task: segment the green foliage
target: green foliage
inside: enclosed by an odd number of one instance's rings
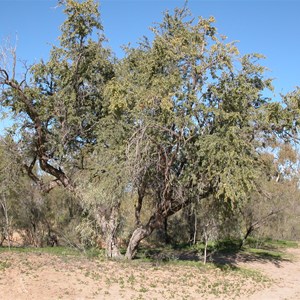
[[[67,18],[61,27],[62,32],[62,36],[60,38],[62,46],[68,47],[73,46],[75,50],[78,45],[78,43],[80,47],[92,33],[94,28],[101,30],[103,29],[101,24],[99,20],[100,15],[98,10],[98,6],[93,0],[89,0],[81,3],[71,0],[62,0],[58,2],[65,7],[64,12]]]
[[[15,227],[27,229],[30,222],[36,225],[34,231],[43,240],[45,231],[58,230],[71,243],[94,246],[99,242],[98,235],[110,230],[112,235],[122,231],[127,239],[134,226],[143,232],[132,249],[155,229],[161,229],[171,216],[171,229],[176,232],[178,219],[189,234],[178,235],[178,240],[191,239],[193,221],[200,220],[194,227],[194,240],[210,235],[210,239],[215,240],[221,235],[240,237],[244,229],[258,225],[268,213],[281,205],[280,197],[288,198],[290,194],[284,191],[285,187],[296,187],[298,158],[294,150],[294,138],[298,135],[299,115],[299,88],[284,96],[279,103],[265,96],[267,90],[272,90],[272,80],[265,77],[265,68],[261,63],[263,56],[256,53],[241,56],[236,45],[217,33],[214,17],[194,19],[187,8],[175,9],[173,14],[166,12],[161,23],[152,28],[153,40],[144,38],[136,48],[127,47],[124,59],[117,60],[106,46],[98,6],[93,0],[79,1],[61,0],[66,18],[61,27],[60,44],[52,47],[48,62],[41,61],[26,70],[23,81],[18,82],[0,61],[1,105],[14,113],[18,121],[5,140],[13,155],[1,148],[0,181],[0,193],[7,195],[12,207],[11,216],[16,219]],[[41,191],[48,192],[55,186],[65,187],[73,193],[72,197],[59,189],[45,196]],[[21,169],[25,170],[34,182],[31,186],[23,176]],[[299,228],[290,223],[287,228],[293,227],[294,236],[299,236]],[[292,199],[294,211],[299,210],[297,200]],[[180,214],[175,214],[187,207],[191,207]],[[287,222],[287,217],[282,214],[281,218]],[[27,196],[20,200],[22,192]]]
[[[271,88],[270,80],[263,78],[264,67],[255,62],[262,57],[257,54],[240,57],[236,47],[231,43],[226,44],[217,37],[215,29],[212,24],[213,18],[207,20],[201,19],[195,24],[188,18],[188,10],[175,10],[174,15],[165,14],[163,23],[152,29],[156,37],[151,44],[147,39],[136,49],[127,49],[127,56],[119,65],[115,79],[109,83],[108,90],[111,96],[111,111],[119,114],[120,110],[129,111],[135,120],[135,136],[132,152],[140,154],[132,158],[137,162],[134,166],[136,172],[145,172],[144,165],[148,168],[148,186],[157,185],[157,181],[164,181],[164,193],[178,194],[178,189],[185,190],[185,197],[195,198],[205,190],[213,188],[216,197],[237,202],[246,198],[247,194],[254,186],[254,181],[258,177],[259,159],[258,148],[263,142],[257,137],[270,127],[265,129],[264,111],[273,107],[263,95],[264,88]],[[241,66],[235,66],[239,60]],[[164,160],[170,165],[164,166]]]
[[[113,75],[113,70],[110,51],[102,46],[104,39],[101,34],[102,26],[99,20],[99,15],[96,4],[89,0],[81,3],[74,1],[65,1],[66,20],[61,28],[61,47],[53,47],[48,63],[41,62],[33,67],[33,84],[36,88],[40,113],[41,117],[45,119],[45,130],[49,131],[48,142],[49,151],[55,151],[59,157],[72,151],[72,155],[84,156],[85,151],[84,147],[87,147],[87,152],[92,150],[87,146],[95,143],[95,130],[98,122],[104,114],[103,86]],[[94,41],[90,37],[94,31],[98,29],[98,40]]]

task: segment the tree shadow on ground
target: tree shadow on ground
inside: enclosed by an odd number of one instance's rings
[[[209,259],[213,263],[217,265],[221,265],[236,266],[240,263],[252,262],[267,263],[271,263],[280,268],[282,262],[290,261],[289,259],[284,257],[284,252],[277,247],[273,247],[269,245],[264,245],[261,247],[255,248],[245,247],[241,247],[239,243],[232,243],[230,240],[229,243],[225,243],[221,244],[217,250],[212,252]]]
[[[241,250],[234,252],[216,252],[210,256],[209,261],[218,266],[222,266],[226,265],[232,267],[236,267],[240,263],[254,262],[265,263],[273,263],[276,267],[280,268],[282,263],[290,260],[282,257],[283,253],[279,254],[278,251],[274,253],[262,249],[259,252],[251,253]]]
[[[239,263],[253,262],[266,263],[271,263],[280,269],[282,262],[291,261],[290,259],[284,257],[284,252],[275,248],[268,247],[255,249],[241,248],[237,245],[232,244],[228,245],[225,244],[213,249],[209,249],[207,257],[207,261],[222,269],[225,268],[229,268],[233,269],[238,268]],[[149,249],[144,252],[144,257],[154,261],[182,261],[199,262],[203,261],[203,256],[202,251],[180,247],[178,247],[171,249],[166,249],[162,248],[158,249]]]
[[[199,256],[196,250],[174,250],[159,248],[161,249],[148,249],[144,251],[143,255],[138,255],[138,258],[144,258],[157,261],[169,261],[173,260],[186,261],[199,261]]]

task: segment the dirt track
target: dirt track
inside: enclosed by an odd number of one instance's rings
[[[0,300],[42,300],[63,299],[68,300],[101,299],[125,299],[129,300],[154,299],[160,300],[171,299],[236,299],[267,300],[286,299],[295,300],[300,299],[300,248],[287,250],[292,260],[268,260],[248,258],[244,256],[233,257],[232,264],[243,269],[258,270],[272,279],[272,284],[266,282],[260,277],[254,278],[239,271],[226,271],[216,268],[207,268],[183,265],[140,263],[132,263],[88,260],[82,257],[61,257],[39,253],[26,253],[6,252],[0,253]]]

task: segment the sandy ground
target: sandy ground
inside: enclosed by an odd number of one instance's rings
[[[194,263],[181,265],[177,264],[135,262],[122,262],[91,260],[84,257],[64,256],[57,256],[40,253],[28,253],[6,252],[0,253],[0,300],[24,300],[28,299],[33,300],[63,299],[70,300],[93,299],[123,299],[127,300],[150,299],[235,299],[300,299],[300,249],[290,249],[291,260],[276,261],[256,260],[245,257],[232,257],[231,268],[204,267]],[[271,281],[261,274],[265,274]]]
[[[264,263],[260,262],[252,262],[250,267],[261,271],[275,282],[268,288],[253,294],[249,299],[254,300],[260,299],[261,300],[277,300],[281,299],[300,300],[300,249],[298,248],[296,249],[288,249],[287,251],[292,257],[291,261],[275,262],[277,263],[267,262]]]

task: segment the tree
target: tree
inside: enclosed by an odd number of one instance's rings
[[[272,88],[270,79],[264,77],[265,68],[258,63],[262,56],[258,54],[240,55],[234,43],[227,43],[224,36],[219,36],[213,24],[214,18],[193,20],[187,8],[176,9],[173,15],[166,11],[162,23],[152,29],[154,36],[152,43],[146,37],[137,48],[127,48],[125,58],[117,62],[104,44],[105,40],[97,6],[92,0],[79,2],[72,0],[61,0],[67,18],[61,28],[60,45],[52,47],[49,62],[42,61],[25,69],[24,78],[20,79],[15,76],[16,57],[14,49],[1,53],[0,62],[1,106],[11,110],[17,120],[15,125],[16,157],[33,181],[46,193],[58,186],[65,188],[79,198],[84,212],[95,221],[105,237],[108,257],[120,256],[117,237],[120,222],[119,210],[121,201],[131,193],[136,200],[134,213],[135,227],[129,240],[126,257],[131,260],[135,255],[140,242],[157,229],[167,224],[168,218],[189,205],[210,199],[226,203],[234,208],[246,202],[253,190],[260,190],[258,179],[261,173],[264,149],[280,140],[288,143],[296,136],[299,119],[300,89],[284,96],[282,102],[276,102],[264,96],[264,91]],[[150,216],[146,222],[141,217],[145,208],[145,198],[151,210]],[[6,53],[12,53],[12,71],[8,67]],[[51,180],[45,180],[45,173],[51,175]]]
[[[56,186],[61,185],[82,198],[82,192],[73,180],[74,174],[87,168],[87,158],[94,150],[97,140],[99,120],[105,116],[105,100],[103,94],[105,85],[113,76],[113,60],[110,51],[103,46],[105,40],[102,31],[97,4],[90,0],[79,2],[73,0],[59,1],[64,7],[66,19],[61,28],[60,45],[52,47],[49,61],[35,64],[25,70],[24,77],[20,81],[15,76],[15,63],[11,72],[6,67],[3,54],[0,66],[1,105],[11,110],[18,120],[18,146],[23,166],[29,175],[40,187],[44,192],[48,192]],[[110,219],[111,206],[106,207],[102,206],[103,213],[107,218],[98,218],[99,213],[94,216],[98,222],[104,223]],[[45,172],[53,176],[53,180],[47,183],[42,180],[41,171]],[[97,41],[91,38],[97,33]],[[108,251],[109,256],[114,255]]]
[[[0,245],[2,245],[3,241],[6,240],[9,247],[11,246],[11,238],[13,231],[13,205],[14,199],[19,191],[16,183],[21,174],[20,169],[13,158],[11,156],[8,150],[10,143],[9,137],[5,139],[0,139],[0,228],[1,231],[0,236]]]
[[[254,191],[249,195],[249,199],[239,208],[240,218],[239,222],[241,226],[245,228],[242,235],[241,246],[243,246],[247,238],[257,231],[264,232],[266,236],[271,237],[271,236],[282,239],[282,235],[279,237],[276,227],[280,227],[279,232],[283,233],[287,237],[286,231],[290,231],[290,226],[281,220],[287,217],[294,219],[297,217],[297,199],[299,194],[298,187],[299,174],[298,173],[299,164],[297,152],[290,143],[274,143],[273,148],[269,147],[269,151],[262,154],[262,170],[260,178],[260,190]],[[293,217],[291,217],[291,207],[293,207]]]
[[[11,155],[10,148],[13,142],[9,137],[3,138],[1,136],[0,141],[0,245],[2,247],[4,240],[10,249],[12,241],[12,236],[15,229],[14,208],[16,200],[20,191],[18,183],[22,175],[21,170],[19,166],[13,156]]]
[[[214,18],[205,19],[201,18],[196,22],[191,19],[187,8],[175,10],[173,15],[166,12],[162,23],[152,29],[154,38],[152,42],[145,38],[137,48],[128,48],[126,56],[120,63],[116,71],[116,77],[108,84],[111,100],[110,110],[116,114],[130,114],[132,121],[132,135],[128,144],[127,156],[132,175],[131,183],[138,196],[138,202],[135,207],[136,225],[129,242],[126,257],[131,260],[135,255],[140,242],[163,224],[165,219],[194,202],[205,201],[209,196],[237,205],[246,199],[250,191],[256,187],[260,168],[261,150],[271,139],[284,138],[288,139],[293,133],[293,119],[297,114],[288,103],[287,107],[264,96],[264,89],[272,89],[271,80],[264,77],[265,68],[258,63],[262,56],[258,54],[251,54],[240,56],[234,43],[224,43],[224,37],[219,38],[213,25]],[[152,197],[152,213],[148,221],[142,224],[139,218],[143,205],[143,200],[146,194]],[[295,107],[300,107],[294,102]]]

